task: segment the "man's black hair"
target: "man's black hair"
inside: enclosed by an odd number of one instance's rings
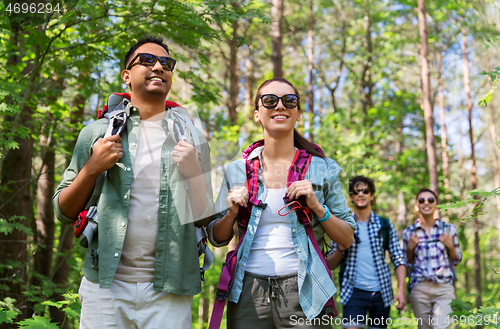
[[[353,194],[355,190],[356,190],[360,191],[357,189],[358,184],[362,183],[366,185],[370,191],[373,196],[375,193],[375,188],[374,181],[371,179],[367,177],[363,176],[357,176],[350,179],[349,180],[348,192],[349,194]]]
[[[124,58],[124,68],[126,69],[132,56],[137,49],[143,45],[149,43],[153,43],[159,45],[164,48],[167,52],[167,54],[169,54],[169,50],[167,45],[163,42],[163,39],[159,37],[147,36],[146,37],[140,40],[133,46],[132,46],[126,54]]]
[[[416,195],[416,199],[418,200],[420,194],[424,192],[430,192],[435,197],[436,203],[437,204],[439,203],[439,199],[436,193],[430,189],[426,188],[424,188],[420,190]]]

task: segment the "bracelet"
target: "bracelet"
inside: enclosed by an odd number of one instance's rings
[[[322,218],[321,219],[319,218],[317,219],[321,222],[324,222],[328,220],[330,216],[330,212],[329,208],[325,205],[322,205],[325,211],[325,216]]]

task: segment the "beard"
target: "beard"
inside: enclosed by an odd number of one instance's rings
[[[359,209],[363,209],[367,208],[370,204],[370,202],[367,202],[367,203],[363,205],[359,205],[359,203],[354,203],[355,207]]]

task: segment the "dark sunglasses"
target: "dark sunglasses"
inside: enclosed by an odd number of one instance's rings
[[[361,191],[362,193],[367,195],[371,193],[370,189],[369,188],[365,188],[361,190],[350,191],[349,194],[351,194],[358,195]]]
[[[296,94],[287,94],[280,97],[277,96],[273,94],[264,94],[260,96],[260,97],[262,104],[262,106],[268,109],[272,109],[276,107],[279,101],[280,100],[281,100],[284,107],[290,109],[292,109],[298,106],[299,102],[300,96]]]
[[[155,65],[158,60],[165,71],[173,71],[177,60],[168,57],[162,56],[157,56],[147,53],[139,53],[131,60],[129,66],[128,64],[127,70],[130,70],[134,66],[139,64],[144,66],[151,67]],[[135,63],[133,62],[139,57],[139,62]]]
[[[427,200],[429,204],[431,204],[435,202],[435,199],[433,197],[429,197]],[[421,205],[422,204],[425,202],[425,198],[419,198],[418,201]]]

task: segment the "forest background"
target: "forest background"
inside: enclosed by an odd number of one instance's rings
[[[500,286],[494,269],[500,269],[500,198],[494,193],[468,194],[474,190],[491,191],[500,186],[498,156],[497,117],[500,113],[500,93],[493,91],[500,74],[500,2],[496,0],[414,1],[324,0],[197,0],[101,1],[81,0],[24,2],[3,0],[0,4],[0,294],[0,328],[78,328],[79,306],[77,298],[84,252],[73,237],[73,228],[55,221],[51,198],[67,166],[80,129],[94,119],[110,93],[127,91],[120,78],[124,54],[134,42],[146,35],[163,36],[171,50],[170,55],[178,61],[169,99],[189,107],[210,141],[214,168],[213,185],[216,196],[224,163],[238,156],[238,151],[262,136],[259,127],[252,119],[252,102],[258,85],[266,79],[283,75],[299,88],[304,117],[298,129],[342,166],[341,182],[345,192],[349,177],[366,174],[377,182],[377,212],[390,218],[401,236],[403,229],[415,221],[415,192],[426,186],[438,191],[443,204],[452,203],[456,206],[441,210],[441,217],[457,225],[464,259],[457,268],[457,300],[453,303],[459,316],[481,311],[498,315]],[[206,328],[222,261],[227,249],[215,249],[216,260],[193,304],[193,328]],[[392,313],[392,317],[412,318],[411,304],[403,314]]]

